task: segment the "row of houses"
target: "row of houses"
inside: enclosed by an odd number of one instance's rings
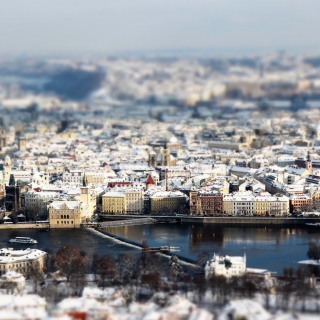
[[[266,191],[262,191],[257,193],[251,191],[235,192],[230,194],[224,195],[218,191],[206,190],[192,190],[190,193],[190,215],[210,215],[247,216],[286,216],[292,213],[301,210],[309,210],[312,204],[312,199],[306,194],[294,194],[288,197],[282,194],[278,194],[272,195]]]

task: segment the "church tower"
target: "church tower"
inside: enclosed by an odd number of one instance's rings
[[[18,147],[19,151],[24,150],[26,150],[26,138],[24,134],[20,134],[22,135],[19,135],[18,140]]]
[[[3,148],[1,147],[6,147],[7,145],[7,133],[5,129],[4,128],[0,128],[0,147]]]
[[[83,184],[81,188],[80,189],[81,193],[80,194],[80,201],[84,203],[88,206],[89,209],[91,209],[92,205],[90,202],[90,190],[88,186],[87,187],[87,183],[85,173],[83,176]]]
[[[7,155],[4,160],[4,179],[5,183],[8,183],[10,178],[12,166],[11,162],[11,158]]]
[[[312,167],[312,163],[310,155],[310,152],[308,151],[306,163],[305,165],[306,169],[310,171],[311,172],[313,171]]]
[[[43,176],[43,184],[48,185],[49,183],[49,175],[47,171],[48,170],[45,170]]]
[[[149,165],[150,167],[154,167],[154,169],[157,165],[156,161],[157,159],[157,155],[153,150],[149,152],[149,160],[148,158]]]

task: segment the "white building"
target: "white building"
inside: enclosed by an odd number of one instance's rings
[[[23,274],[27,273],[29,268],[33,263],[38,262],[39,264],[39,269],[42,270],[44,266],[45,260],[47,253],[43,251],[36,249],[25,249],[17,250],[10,248],[2,248],[0,251],[0,274],[4,274],[10,271],[15,271]]]
[[[239,256],[232,256],[234,257],[226,256],[221,256],[214,254],[212,259],[208,261],[205,267],[205,276],[207,279],[214,275],[222,275],[228,278],[234,276],[243,276],[246,272],[246,256],[245,252],[243,257]]]
[[[49,203],[49,201],[54,199],[57,195],[57,192],[37,192],[34,190],[32,190],[25,193],[25,207],[27,211],[31,211],[37,213],[43,214],[47,213],[47,207]]]
[[[126,210],[127,214],[141,214],[143,213],[144,205],[144,193],[142,189],[136,188],[128,188],[125,190]]]
[[[83,180],[84,174],[82,170],[66,170],[63,174],[63,181],[64,183],[68,183],[71,185],[81,185],[83,184]]]
[[[25,277],[20,273],[13,271],[8,271],[7,273],[3,274],[0,278],[0,287],[5,287],[9,284],[13,284],[14,288],[12,289],[17,289],[18,292],[20,292],[23,290],[24,290],[26,282]]]
[[[268,215],[273,216],[286,216],[289,212],[289,197],[282,195],[272,195],[264,191],[259,194],[255,194],[250,191],[245,191],[243,192],[235,192],[232,194],[228,194],[224,196],[223,203],[223,211],[226,215],[239,216],[264,216]]]

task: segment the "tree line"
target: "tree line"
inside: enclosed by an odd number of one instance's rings
[[[75,245],[64,246],[56,252],[48,252],[48,256],[46,261],[45,270],[41,270],[37,264],[30,267],[27,276],[33,282],[34,291],[56,302],[68,295],[80,295],[89,281],[94,281],[99,288],[112,286],[124,289],[126,301],[129,302],[141,299],[142,288],[147,289],[151,297],[157,291],[172,292],[178,292],[187,296],[189,294],[195,302],[201,304],[206,292],[210,292],[211,301],[213,305],[222,305],[233,299],[242,298],[252,298],[259,292],[268,310],[271,306],[286,310],[295,306],[299,300],[299,309],[304,310],[306,302],[310,297],[317,297],[315,286],[314,270],[302,267],[296,268],[284,268],[283,275],[270,278],[261,278],[248,274],[241,276],[229,278],[219,275],[213,275],[210,279],[205,278],[203,268],[209,257],[209,253],[202,253],[198,258],[197,264],[193,267],[181,263],[177,257],[165,258],[160,254],[151,253],[148,243],[144,240],[141,253],[123,253],[116,256],[95,254],[90,258],[85,251],[79,251]],[[314,243],[310,243],[307,255],[311,258],[320,259],[320,248]],[[57,285],[62,281],[70,288],[65,294],[57,291]],[[48,275],[53,274],[52,281],[44,281],[44,273]],[[92,274],[91,280],[87,275]],[[274,300],[271,305],[272,295]]]

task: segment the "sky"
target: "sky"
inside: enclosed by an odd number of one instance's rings
[[[37,0],[9,0],[0,2],[0,53],[17,54],[45,54],[56,53],[69,54],[84,53],[117,54],[121,53],[198,52],[249,52],[253,53],[270,50],[295,50],[309,52],[320,52],[320,38],[317,33],[320,28],[320,0],[314,0],[55,0],[51,1]]]

